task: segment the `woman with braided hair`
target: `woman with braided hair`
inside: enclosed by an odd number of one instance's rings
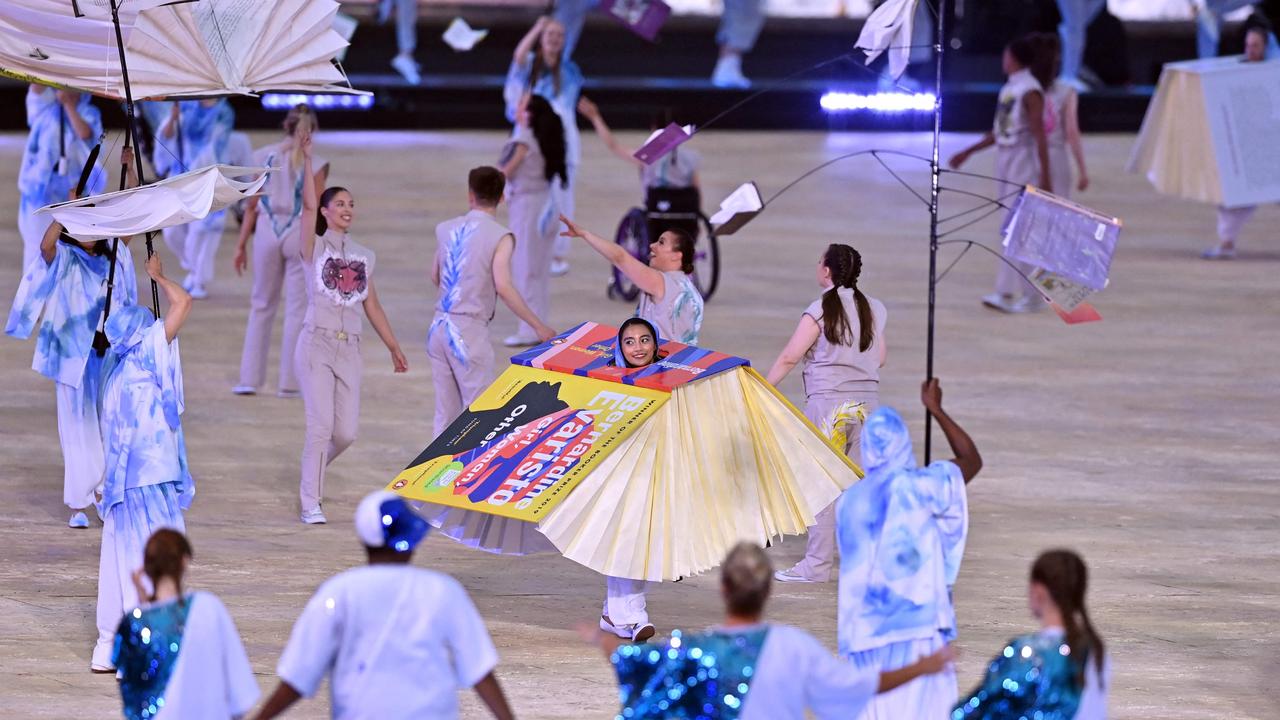
[[[986,718],[991,720],[1034,716],[1046,720],[1098,720],[1106,718],[1110,665],[1103,641],[1093,627],[1086,609],[1087,567],[1079,555],[1069,550],[1058,549],[1041,553],[1031,568],[1028,602],[1032,615],[1042,624],[1039,631],[1011,639],[990,664],[981,685],[955,705],[951,718]]]
[[[830,244],[817,264],[817,282],[824,290],[821,298],[810,304],[801,317],[795,332],[769,371],[766,379],[776,387],[800,361],[804,360],[803,379],[806,401],[805,412],[810,421],[856,461],[859,457],[859,435],[863,421],[878,405],[878,372],[885,362],[887,350],[884,336],[887,313],[883,303],[864,294],[857,286],[863,264],[859,253],[847,244]],[[810,527],[805,558],[789,570],[776,572],[775,577],[780,582],[828,582],[835,551],[835,521],[833,506],[817,514],[815,526]]]

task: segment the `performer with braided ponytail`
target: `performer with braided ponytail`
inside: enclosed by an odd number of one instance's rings
[[[859,253],[847,244],[830,244],[818,261],[817,280],[825,292],[805,310],[793,335],[769,371],[766,379],[776,387],[800,361],[804,361],[803,377],[806,400],[805,412],[810,421],[843,448],[847,456],[859,459],[859,435],[863,421],[878,405],[879,368],[885,363],[887,348],[884,336],[887,314],[884,304],[857,289],[862,263]],[[835,551],[834,505],[820,512],[808,536],[805,558],[789,570],[774,573],[779,582],[828,582]]]
[[[1087,584],[1087,567],[1080,556],[1069,550],[1058,549],[1045,552],[1038,557],[1031,569],[1028,602],[1032,615],[1042,624],[1039,631],[1011,639],[993,660],[981,684],[954,706],[951,718],[984,718],[992,720],[1033,716],[1045,720],[1101,720],[1107,717],[1107,688],[1110,683],[1110,663],[1102,640],[1091,623],[1085,604]]]

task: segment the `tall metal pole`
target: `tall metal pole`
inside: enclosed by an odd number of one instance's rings
[[[935,98],[933,139],[931,161],[929,279],[928,289],[927,320],[926,379],[934,378],[935,315],[936,301],[940,176],[940,142],[943,94],[943,65],[946,37],[945,28],[949,0],[937,0],[935,59]],[[932,416],[927,410],[924,441],[924,458],[927,465],[931,460]]]
[[[128,132],[134,154],[134,163],[138,177],[139,185],[146,184],[140,146],[138,142],[135,111],[127,67],[126,57],[118,11],[118,0],[110,0],[112,18],[118,49],[125,95]],[[151,286],[154,313],[159,317],[159,300],[157,284],[152,279]],[[147,232],[145,238],[148,260],[154,253],[153,240],[154,232]]]

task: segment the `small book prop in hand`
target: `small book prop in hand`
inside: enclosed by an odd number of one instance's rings
[[[661,0],[601,0],[600,9],[611,17],[620,22],[637,35],[653,43],[661,28],[671,13],[671,7]]]
[[[695,129],[692,125],[680,126],[673,122],[665,128],[654,132],[639,149],[635,152],[633,156],[647,165],[651,165],[678,146],[691,139]]]
[[[474,48],[476,44],[487,36],[489,30],[479,30],[471,28],[465,20],[459,17],[451,22],[443,35],[443,39],[455,52],[467,52]]]
[[[734,233],[757,215],[763,209],[764,205],[758,188],[754,182],[748,182],[743,184],[732,193],[720,204],[720,209],[709,219],[717,236],[730,235]]]

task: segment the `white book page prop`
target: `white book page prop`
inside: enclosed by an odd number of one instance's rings
[[[134,188],[52,205],[40,209],[36,213],[52,215],[76,239],[86,241],[144,234],[202,219],[258,192],[266,181],[268,168],[216,165],[195,170],[154,183]]]
[[[754,182],[748,182],[741,185],[720,204],[720,209],[710,218],[710,222],[714,228],[717,236],[733,234],[758,214],[764,207],[758,188]]]
[[[890,71],[895,80],[905,72],[912,49],[913,24],[918,0],[887,0],[868,17],[858,38],[855,47],[865,52],[867,65],[884,52],[889,50],[889,65]]]
[[[681,127],[673,122],[665,128],[653,132],[646,141],[633,155],[647,165],[651,165],[676,147],[692,138],[694,131],[694,125],[688,125]]]
[[[1088,287],[1041,268],[1035,268],[1029,275],[1031,281],[1044,297],[1068,312],[1073,311],[1096,291]]]
[[[1034,187],[1027,187],[1016,200],[1003,228],[1004,244],[1007,255],[1035,267],[1044,268],[1059,276],[1097,291],[1105,288],[1109,277],[1109,270],[1122,226],[1121,221]]]
[[[218,69],[227,88],[244,87],[244,63],[251,55],[267,16],[273,10],[273,4],[256,0],[200,0],[195,3],[191,12],[201,36],[204,40],[210,58]]]
[[[489,30],[479,30],[471,28],[462,17],[457,17],[450,24],[443,35],[443,41],[456,52],[467,52],[474,48],[476,44],[487,36]]]

